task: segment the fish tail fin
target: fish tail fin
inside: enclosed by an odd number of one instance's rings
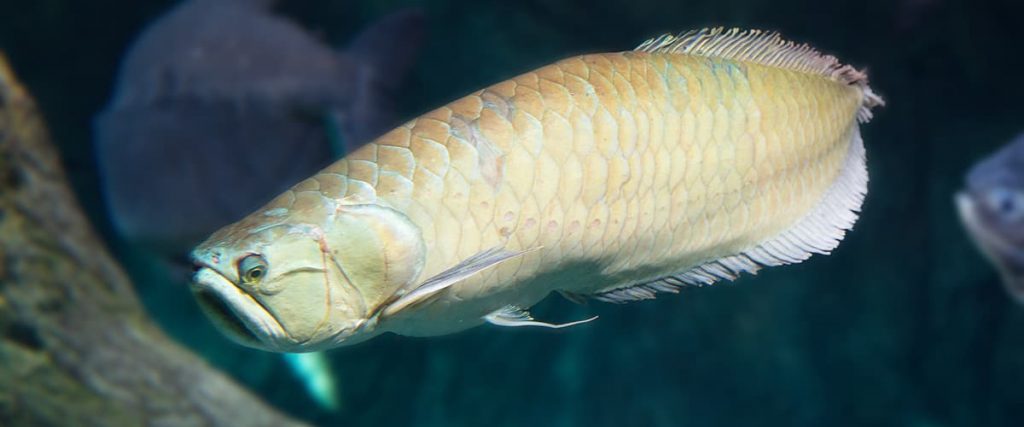
[[[880,106],[884,106],[885,102],[883,98],[877,94],[867,85],[866,80],[861,89],[863,96],[860,109],[858,111],[857,118],[860,123],[867,123],[873,118],[872,108]]]

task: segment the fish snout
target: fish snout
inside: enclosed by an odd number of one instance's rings
[[[198,247],[191,252],[189,259],[194,266],[199,266],[200,268],[203,266],[214,267],[220,264],[222,259],[222,252],[219,250],[211,248],[206,248]]]
[[[278,321],[258,300],[224,276],[209,266],[196,263],[197,267],[190,283],[190,288],[202,310],[220,331],[237,343],[249,347],[271,351],[279,351],[290,344],[291,339]]]

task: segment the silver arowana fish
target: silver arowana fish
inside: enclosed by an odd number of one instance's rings
[[[632,51],[572,57],[480,90],[402,125],[297,185],[239,222],[218,231],[191,253],[196,267],[193,290],[203,308],[228,336],[247,346],[274,351],[303,352],[356,343],[385,332],[414,336],[448,334],[478,325],[567,327],[587,320],[557,325],[533,320],[526,310],[555,290],[574,300],[586,297],[615,302],[652,298],[657,291],[675,292],[682,286],[708,284],[767,266],[794,263],[835,248],[856,219],[866,191],[867,173],[858,122],[866,122],[882,100],[869,89],[866,75],[806,46],[787,42],[774,33],[713,29],[651,39]]]
[[[977,246],[999,272],[1003,283],[1009,294],[1017,301],[1024,304],[1024,133],[1013,141],[971,168],[966,177],[966,188],[957,194],[955,199],[962,222]]]

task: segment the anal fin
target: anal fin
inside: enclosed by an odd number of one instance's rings
[[[591,295],[596,300],[618,303],[654,298],[658,292],[677,293],[681,287],[689,285],[709,285],[724,279],[733,280],[743,273],[754,274],[763,267],[799,263],[814,254],[828,254],[836,247],[855,222],[867,191],[868,176],[866,166],[865,151],[858,126],[854,124],[846,159],[838,175],[815,207],[791,227],[778,235],[742,252],[705,262],[682,272],[610,288]]]

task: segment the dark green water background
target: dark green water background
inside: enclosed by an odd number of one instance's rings
[[[322,425],[371,426],[658,426],[787,425],[1012,426],[1024,424],[1024,308],[1013,304],[998,285],[996,274],[976,253],[957,222],[951,198],[970,164],[1024,129],[1024,67],[1021,28],[1024,3],[1014,1],[924,0],[797,1],[693,0],[349,1],[285,0],[287,13],[340,44],[370,21],[403,6],[417,5],[427,12],[429,32],[413,78],[400,102],[407,118],[483,86],[576,53],[627,49],[656,34],[713,25],[774,29],[870,70],[873,88],[890,102],[864,130],[872,181],[862,219],[836,253],[800,265],[766,270],[756,277],[623,306],[595,303],[580,307],[552,297],[533,311],[541,319],[570,320],[596,314],[602,317],[591,325],[555,332],[480,328],[448,337],[419,339],[389,336],[329,353],[342,391],[343,409],[333,414],[317,409],[276,356],[237,347],[218,335],[200,314],[182,284],[145,282],[146,271],[127,251],[119,250],[138,280],[140,293],[168,332],[287,412]],[[167,1],[1,0],[0,45],[39,100],[83,203],[100,229],[111,234],[98,191],[88,120],[107,100],[121,52],[144,25],[172,3]]]

